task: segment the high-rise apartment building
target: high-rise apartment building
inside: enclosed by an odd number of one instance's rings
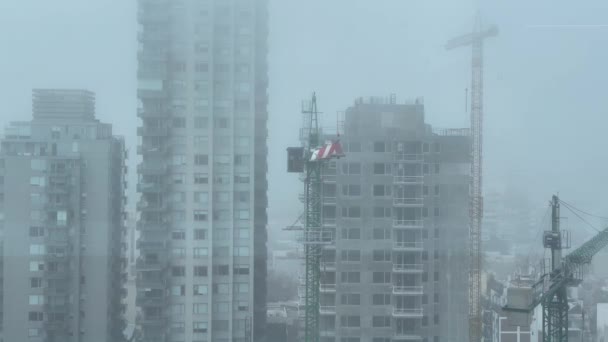
[[[138,168],[140,201],[138,205],[140,238],[138,244],[140,257],[137,263],[137,302],[140,312],[139,325],[145,342],[231,342],[260,341],[265,323],[266,273],[267,139],[267,0],[203,0],[197,1],[139,0],[140,43],[138,79],[139,115],[143,123],[139,129],[141,162]]]
[[[323,225],[328,228],[335,227],[335,244],[324,246],[321,259],[320,311],[321,341],[326,342],[387,342],[391,341],[458,342],[467,340],[467,286],[470,162],[470,140],[465,130],[434,130],[425,121],[422,99],[408,104],[397,104],[393,97],[388,100],[377,98],[357,101],[345,114],[344,134],[341,139],[346,157],[328,163],[322,173],[323,187]]]
[[[0,224],[2,228],[3,289],[2,322],[4,341],[59,342],[107,342],[122,341],[126,271],[124,223],[126,154],[123,139],[112,135],[112,126],[95,120],[95,102],[93,93],[82,90],[33,90],[33,121],[14,122],[5,130],[0,149]]]

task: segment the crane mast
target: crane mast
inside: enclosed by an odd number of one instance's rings
[[[480,342],[482,337],[481,298],[481,272],[482,268],[481,261],[481,228],[483,212],[482,183],[483,157],[483,47],[484,39],[498,35],[498,31],[495,26],[483,32],[480,17],[477,17],[473,33],[458,37],[449,41],[446,46],[448,50],[462,46],[472,46],[472,55],[471,104],[470,123],[471,127],[472,151],[470,194],[471,195],[470,212],[469,247],[469,298],[468,302],[469,318],[469,341],[474,342]]]

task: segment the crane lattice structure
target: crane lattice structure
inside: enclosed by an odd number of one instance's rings
[[[481,224],[483,212],[482,185],[482,153],[483,131],[483,43],[486,38],[496,36],[498,32],[497,28],[493,26],[486,30],[482,29],[480,18],[478,14],[473,32],[450,40],[446,46],[447,50],[463,46],[472,46],[472,73],[471,96],[471,112],[470,117],[471,123],[472,149],[471,180],[470,228],[469,233],[469,309],[469,341],[474,342],[480,342],[482,337],[481,300]]]
[[[578,286],[582,281],[585,268],[591,262],[594,255],[608,245],[608,228],[603,230],[568,255],[562,259],[562,250],[565,245],[567,235],[560,228],[560,199],[554,195],[551,202],[552,212],[552,231],[546,231],[543,238],[544,248],[551,248],[551,271],[541,276],[540,280],[532,286],[530,298],[531,302],[518,305],[519,301],[510,302],[502,309],[511,315],[519,313],[529,315],[538,305],[542,305],[542,342],[568,342],[568,308],[567,287]],[[529,318],[523,321],[529,322]]]

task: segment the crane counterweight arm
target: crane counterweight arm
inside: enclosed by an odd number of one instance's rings
[[[566,257],[566,263],[576,265],[587,264],[591,262],[592,257],[596,254],[602,249],[608,245],[608,228],[606,228],[591,239],[579,247],[571,253]]]

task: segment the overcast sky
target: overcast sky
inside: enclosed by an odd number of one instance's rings
[[[402,100],[421,96],[425,98],[427,122],[439,127],[463,127],[468,125],[468,116],[465,112],[465,88],[470,87],[470,49],[444,50],[446,40],[471,31],[477,4],[468,0],[270,0],[270,170],[269,177],[271,230],[279,230],[296,218],[302,209],[296,195],[303,189],[296,176],[285,173],[285,147],[298,144],[296,137],[301,120],[299,103],[315,90],[328,124],[333,122],[336,112],[345,110],[359,96],[396,94]],[[485,23],[499,26],[500,36],[487,41],[485,52],[485,188],[513,186],[528,194],[532,203],[543,205],[557,190],[565,200],[589,210],[606,214],[608,164],[604,147],[607,127],[608,37],[608,2],[597,0],[578,2],[559,0],[499,0],[483,2],[479,5]],[[31,88],[88,88],[96,93],[98,118],[114,124],[116,133],[125,135],[134,158],[138,120],[136,116],[136,1],[120,0],[1,0],[0,6],[0,123],[3,127],[9,120],[28,120],[31,116]]]

